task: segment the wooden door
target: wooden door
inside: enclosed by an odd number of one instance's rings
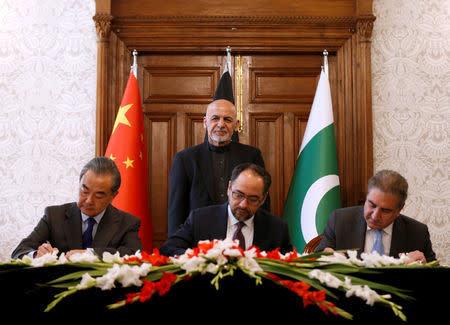
[[[149,145],[151,209],[155,233],[155,247],[159,247],[165,239],[167,230],[167,191],[169,170],[174,153],[203,140],[202,116],[207,104],[211,100],[225,62],[225,47],[231,46],[234,54],[242,54],[244,69],[244,129],[241,134],[241,141],[260,147],[274,180],[271,191],[273,212],[280,216],[307,119],[321,62],[321,54],[324,49],[329,50],[329,75],[336,126],[336,135],[343,207],[358,204],[364,201],[367,181],[373,174],[371,80],[371,35],[375,18],[372,12],[372,0],[311,0],[299,1],[283,0],[271,1],[211,0],[206,7],[205,0],[175,1],[143,0],[96,0],[95,22],[98,48],[96,123],[96,156],[104,154],[126,83],[132,59],[131,53],[135,48],[139,53],[139,82],[144,98],[147,138]]]
[[[165,53],[140,56],[138,77],[142,95],[148,150],[150,211],[155,232],[154,247],[160,247],[167,237],[167,215],[169,175],[174,154],[178,151],[202,142],[204,138],[203,118],[208,104],[212,101],[215,90],[226,63],[225,54],[179,54],[173,55]],[[307,121],[320,71],[322,59],[320,55],[244,55],[242,57],[243,121],[243,129],[240,135],[240,142],[252,145],[260,148],[267,167],[272,176],[272,185],[270,190],[272,211],[276,215],[281,216],[301,141]],[[233,86],[236,95],[236,56],[233,56],[232,69]]]
[[[203,118],[207,105],[212,100],[225,60],[223,55],[190,55],[186,54],[172,55],[167,53],[160,55],[147,55],[139,56],[138,63],[138,79],[143,99],[144,120],[146,131],[149,168],[149,198],[150,212],[154,229],[154,247],[160,247],[167,238],[167,222],[169,179],[170,170],[174,154],[183,149],[199,143],[204,140]]]
[[[322,59],[321,55],[310,55],[306,54],[298,55],[261,55],[243,55],[243,109],[244,125],[241,138],[243,142],[248,143],[261,149],[266,166],[272,177],[272,185],[270,191],[272,213],[278,216],[282,215],[284,204],[288,191],[302,139],[306,126],[320,72]]]

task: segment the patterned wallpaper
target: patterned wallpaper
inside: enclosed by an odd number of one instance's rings
[[[95,13],[95,2],[82,0],[0,0],[0,96],[1,100],[0,119],[0,261],[8,261],[12,251],[21,239],[30,233],[41,217],[46,206],[76,200],[79,170],[94,154],[96,86],[96,59],[97,51],[95,25],[92,19]]]
[[[76,200],[79,169],[94,155],[96,76],[96,39],[94,22],[95,0],[0,0],[0,96],[2,103],[0,112],[0,261],[8,261],[11,252],[21,239],[29,233],[41,217],[46,206]],[[403,213],[428,224],[436,254],[445,263],[450,263],[450,142],[449,135],[450,119],[449,94],[450,74],[450,0],[374,0],[374,12],[377,17],[374,27],[372,47],[375,170],[386,168],[396,169],[409,180],[411,191]]]
[[[405,176],[409,183],[409,195],[403,213],[428,225],[434,249],[439,259],[445,263],[450,263],[450,36],[450,0],[374,0],[374,14],[376,18],[372,38],[372,58],[374,153],[374,170],[388,168],[396,170]]]

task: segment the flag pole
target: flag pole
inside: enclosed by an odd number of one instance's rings
[[[328,52],[325,48],[323,52],[324,58],[324,66],[323,66],[325,74],[326,74],[326,75],[328,79]]]
[[[229,46],[226,47],[227,57],[227,62],[226,67],[224,72],[228,71],[230,74],[231,76],[231,47]]]
[[[133,65],[131,66],[131,70],[136,78],[137,80],[137,55],[138,53],[136,49],[134,49],[132,53],[133,57]]]

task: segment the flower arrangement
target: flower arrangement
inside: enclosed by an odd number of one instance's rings
[[[270,252],[263,252],[254,246],[245,251],[240,248],[237,241],[227,240],[201,241],[197,247],[187,250],[183,255],[171,258],[161,255],[156,248],[152,254],[138,251],[135,255],[122,257],[118,254],[104,253],[101,260],[92,250],[82,254],[73,254],[69,263],[64,254],[58,256],[56,252],[34,259],[26,257],[12,262],[35,267],[70,263],[78,265],[82,270],[65,275],[48,283],[53,286],[66,289],[56,295],[54,299],[44,311],[51,311],[62,299],[79,291],[96,287],[102,290],[112,290],[119,284],[123,287],[137,286],[141,288],[138,292],[127,294],[122,301],[106,306],[111,309],[121,308],[129,304],[148,301],[154,294],[164,295],[176,284],[198,275],[210,274],[214,276],[211,283],[218,290],[222,278],[232,276],[238,269],[255,280],[257,284],[261,284],[264,278],[297,294],[303,300],[303,306],[315,305],[322,309],[326,314],[331,313],[352,320],[352,315],[331,302],[326,297],[337,298],[332,289],[344,292],[346,297],[355,296],[363,300],[370,306],[377,304],[391,308],[395,315],[406,322],[406,317],[402,312],[402,307],[390,300],[393,295],[403,299],[411,299],[403,290],[387,285],[360,279],[354,274],[368,272],[372,272],[367,268],[390,267],[406,267],[407,256],[402,256],[398,259],[386,256],[381,256],[377,253],[363,254],[359,260],[355,251],[328,253],[300,254],[295,251],[282,255],[278,249]],[[431,267],[437,265],[438,261],[424,265],[411,265],[417,267]]]

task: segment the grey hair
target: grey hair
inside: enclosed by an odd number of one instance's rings
[[[80,182],[85,173],[89,170],[98,175],[103,175],[107,174],[111,175],[113,179],[113,183],[111,189],[112,193],[117,192],[120,187],[121,183],[121,177],[120,172],[113,160],[107,157],[95,157],[88,162],[82,169],[80,173],[80,178]]]
[[[376,188],[385,193],[389,193],[395,195],[399,198],[398,207],[402,207],[405,203],[408,193],[408,184],[405,178],[397,172],[392,170],[381,170],[374,175],[368,182],[368,193],[372,188]]]

